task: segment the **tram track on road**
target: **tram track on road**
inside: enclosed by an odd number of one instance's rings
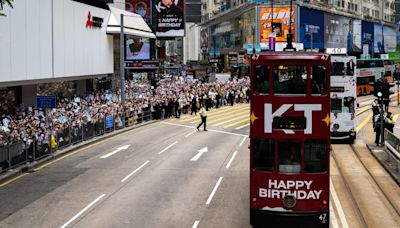
[[[352,202],[357,216],[358,216],[360,223],[363,227],[374,227],[371,215],[375,215],[376,211],[370,211],[362,202],[368,202],[368,199],[362,198],[362,194],[359,194],[360,190],[355,186],[355,181],[351,179],[351,174],[346,176],[346,171],[350,169],[356,170],[354,167],[347,167],[339,159],[334,149],[331,154],[334,162],[335,162],[339,175],[344,184],[345,189]],[[361,164],[360,168],[367,173],[366,180],[373,180],[368,182],[374,187],[372,188],[376,190],[376,194],[380,195],[379,199],[383,199],[382,203],[388,210],[392,210],[398,219],[400,216],[400,210],[399,206],[395,204],[396,200],[395,196],[391,196],[382,186],[382,184],[377,178],[371,171],[367,164],[363,160],[354,145],[340,145],[348,147],[348,151],[352,151],[357,162]],[[352,175],[356,176],[362,174],[360,172]]]

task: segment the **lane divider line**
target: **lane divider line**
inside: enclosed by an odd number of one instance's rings
[[[185,134],[185,138],[187,138],[193,134],[197,132],[197,130],[195,130],[191,132],[186,135]]]
[[[340,221],[343,228],[349,228],[344,212],[340,202],[336,193],[335,188],[333,184],[332,179],[330,179],[330,190],[332,195],[333,201],[334,204],[337,209]]]
[[[224,177],[220,177],[214,188],[207,201],[206,204],[209,205],[211,201],[219,186],[223,178]]]
[[[247,138],[247,136],[245,136],[241,142],[239,146],[240,148],[242,146]]]
[[[121,181],[122,183],[126,181],[128,179],[134,174],[137,172],[150,162],[149,160],[147,161],[143,164],[128,175],[123,179]]]
[[[364,126],[365,128],[365,126],[371,119],[372,117],[373,119],[373,114],[371,114],[373,113],[369,114],[367,118],[360,124],[357,126],[356,131],[357,132],[359,132]]]
[[[230,169],[229,168],[237,153],[237,152],[236,150],[230,160],[226,166],[226,169]]]
[[[176,141],[170,145],[158,153],[159,155],[163,153],[178,143],[178,141]]]
[[[192,228],[197,228],[199,223],[201,222],[198,220],[196,220],[193,225]]]
[[[91,207],[104,197],[107,194],[103,194],[100,196],[92,202],[79,212],[67,222],[59,228],[64,228],[68,226],[71,223],[80,216]]]

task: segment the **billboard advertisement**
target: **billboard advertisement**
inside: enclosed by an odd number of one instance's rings
[[[383,26],[380,24],[374,24],[374,53],[384,53],[383,36]]]
[[[156,36],[161,37],[182,37],[185,35],[184,24],[184,0],[154,0],[154,6],[156,14]]]
[[[364,45],[368,45],[368,47],[369,51],[373,50],[374,32],[374,24],[369,22],[363,21],[362,22],[362,44]]]
[[[349,35],[348,44],[348,50],[354,52],[362,52],[362,31],[361,20],[358,20],[350,19],[350,28]],[[351,40],[349,40],[349,39],[353,39]]]
[[[126,35],[125,45],[126,53],[125,57],[127,61],[144,60],[150,60],[150,39],[148,38],[141,37],[129,35]]]
[[[260,43],[268,43],[268,39],[272,32],[271,33],[272,27],[276,37],[276,42],[286,42],[286,37],[289,32],[290,18],[290,7],[278,6],[273,8],[273,12],[274,18],[272,23],[271,8],[267,7],[260,7],[260,13],[259,17],[260,21],[259,28],[260,26]],[[292,7],[292,27],[293,41],[297,40],[295,36],[296,32],[295,30],[296,24],[295,25],[296,18],[296,7]]]
[[[300,42],[304,44],[305,49],[315,48],[324,49],[324,13],[321,11],[309,9],[310,8],[301,7],[300,12],[300,36],[299,38]]]
[[[325,13],[325,18],[324,22],[325,26],[325,48],[348,48],[348,40],[352,40],[350,38],[350,28],[353,26],[350,26],[350,19],[346,17]]]
[[[138,14],[143,17],[143,18],[146,22],[146,23],[150,24],[151,20],[151,13],[150,4],[150,0],[125,0],[126,10],[127,11]]]
[[[396,52],[396,29],[392,27],[387,26],[383,26],[383,32],[384,44],[384,48],[385,52]]]

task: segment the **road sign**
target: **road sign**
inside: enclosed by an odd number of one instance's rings
[[[113,116],[107,116],[106,119],[106,129],[109,129],[113,127]]]
[[[50,96],[37,96],[36,99],[36,104],[37,108],[41,108],[45,109],[47,108],[51,109],[56,108],[56,96],[54,95]]]

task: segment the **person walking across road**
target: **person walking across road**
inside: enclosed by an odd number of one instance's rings
[[[201,123],[197,126],[197,130],[199,131],[199,128],[202,127],[200,126],[204,124],[204,131],[207,131],[206,127],[207,111],[204,104],[202,104],[199,112],[200,114],[201,119]]]

